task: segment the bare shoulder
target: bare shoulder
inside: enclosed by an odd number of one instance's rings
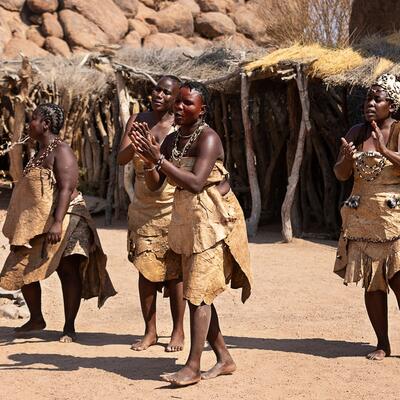
[[[76,158],[74,153],[72,149],[67,143],[63,142],[61,142],[57,147],[55,150],[54,155],[55,153],[55,157],[60,158],[64,160],[70,160],[72,159],[76,161]]]
[[[221,143],[222,146],[222,143],[220,137],[217,132],[210,127],[208,126],[206,126],[203,130],[199,138],[199,141],[204,141],[211,142],[215,144],[217,143]]]
[[[365,123],[360,123],[351,127],[347,133],[346,133],[345,137],[348,143],[349,142],[351,141],[354,142],[360,134],[363,129],[365,129]]]

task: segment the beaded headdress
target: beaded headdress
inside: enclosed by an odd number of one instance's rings
[[[400,106],[400,83],[394,75],[390,74],[383,74],[375,81],[373,85],[377,85],[381,87],[386,92],[387,96],[394,104],[397,110]]]

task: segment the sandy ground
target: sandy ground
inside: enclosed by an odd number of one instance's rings
[[[94,299],[83,303],[77,320],[79,343],[62,344],[57,341],[63,322],[61,291],[56,275],[43,282],[43,307],[49,328],[35,337],[14,339],[12,329],[23,321],[0,319],[0,399],[58,399],[188,399],[373,399],[378,392],[380,398],[399,399],[400,383],[398,377],[400,366],[400,322],[394,297],[390,295],[390,331],[394,356],[382,362],[371,362],[362,357],[371,349],[375,339],[364,310],[362,289],[358,287],[345,287],[331,271],[335,255],[334,242],[314,243],[297,239],[293,244],[280,244],[278,234],[264,231],[250,244],[255,278],[253,295],[245,305],[241,304],[239,292],[230,290],[218,297],[216,304],[227,343],[239,368],[234,375],[221,377],[186,388],[172,389],[158,378],[161,372],[177,370],[184,363],[188,353],[188,342],[184,351],[178,354],[165,353],[164,349],[171,327],[168,302],[160,298],[158,302],[158,324],[160,344],[140,353],[130,351],[130,344],[142,334],[143,328],[137,290],[137,273],[127,261],[125,253],[125,226],[121,224],[106,229],[99,220],[99,232],[105,249],[109,256],[109,272],[119,293],[98,310]],[[203,370],[212,367],[214,360],[212,351],[207,346],[202,361]],[[6,255],[6,250],[0,249],[0,259]],[[186,331],[189,335],[187,314]]]

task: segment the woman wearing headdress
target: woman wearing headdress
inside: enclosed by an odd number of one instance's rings
[[[384,74],[369,88],[364,105],[364,114],[366,122],[352,127],[342,141],[341,151],[334,169],[337,178],[343,182],[354,175],[354,183],[351,195],[344,204],[341,210],[343,226],[338,248],[334,271],[343,278],[345,284],[362,281],[365,292],[365,303],[368,315],[377,337],[377,349],[366,356],[372,360],[381,360],[390,355],[391,351],[388,335],[388,319],[387,296],[390,287],[394,291],[400,307],[400,150],[400,123],[391,116],[400,106],[400,83],[394,75]]]
[[[152,110],[132,115],[127,124],[124,137],[121,143],[118,159],[119,164],[123,165],[133,160],[135,172],[134,197],[129,207],[128,214],[128,257],[137,269],[139,273],[139,292],[142,311],[145,324],[145,333],[142,339],[131,345],[132,350],[141,351],[157,343],[156,308],[157,290],[164,288],[164,294],[169,295],[173,326],[170,343],[166,346],[166,352],[174,352],[183,350],[184,339],[183,322],[185,307],[185,303],[183,299],[180,260],[176,254],[169,249],[167,237],[168,229],[171,217],[174,187],[165,182],[157,191],[153,192],[147,188],[144,176],[147,170],[152,170],[152,166],[142,161],[133,148],[131,139],[133,131],[145,135],[150,134],[154,136],[157,142],[162,143],[169,134],[174,131],[172,107],[179,88],[179,79],[173,76],[163,76],[152,91],[151,100]]]
[[[23,172],[23,176],[14,189],[3,228],[3,234],[9,239],[10,253],[0,274],[0,286],[8,290],[21,289],[30,312],[30,320],[14,331],[21,333],[44,329],[46,325],[41,308],[41,289],[39,281],[47,278],[56,270],[61,281],[64,302],[65,322],[60,342],[70,342],[76,340],[75,321],[81,298],[87,299],[98,296],[98,307],[102,306],[107,298],[116,294],[106,270],[106,256],[103,251],[94,225],[81,194],[77,191],[78,177],[78,164],[71,148],[58,136],[65,120],[63,110],[56,104],[40,104],[34,112],[29,127],[29,137],[39,143],[39,151],[30,159]]]
[[[146,182],[150,189],[155,190],[162,185],[166,178],[176,187],[172,216],[168,237],[171,249],[181,255],[183,274],[183,294],[190,307],[191,346],[189,357],[184,367],[176,373],[163,375],[162,379],[179,386],[193,384],[202,379],[214,378],[219,375],[230,374],[235,371],[236,366],[225,344],[219,325],[217,312],[213,303],[216,297],[226,289],[226,285],[230,282],[233,288],[242,288],[242,302],[250,296],[252,279],[245,222],[241,208],[229,185],[228,174],[223,165],[224,151],[219,135],[205,123],[204,119],[209,109],[209,94],[204,85],[196,82],[187,82],[181,85],[179,94],[175,102],[175,121],[181,128],[165,140],[161,147],[153,137],[134,134],[134,143],[137,153],[153,166],[145,173]],[[215,353],[217,361],[212,369],[202,374],[200,372],[200,361],[206,339]]]

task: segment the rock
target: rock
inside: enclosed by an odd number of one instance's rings
[[[18,307],[18,318],[21,319],[26,319],[30,318],[30,313],[28,308],[26,307],[28,306],[22,306]]]
[[[10,303],[8,303],[0,306],[0,317],[10,319],[18,319],[19,315],[19,313],[18,306]]]
[[[219,36],[227,35],[231,35],[235,33],[236,27],[233,21],[226,15],[222,13],[218,12],[206,12],[208,13],[203,13],[197,16],[195,20],[195,30],[203,36],[212,39]]]
[[[127,18],[134,18],[136,15],[138,11],[138,7],[139,1],[137,0],[114,0],[114,2],[124,13]]]
[[[99,27],[81,15],[71,10],[62,10],[59,14],[59,18],[64,31],[65,37],[70,47],[75,48],[75,47],[80,48],[81,47],[90,50],[94,49],[96,45],[109,43],[109,38]]]
[[[63,38],[64,34],[63,28],[62,27],[58,19],[58,18],[57,14],[45,13],[43,15],[43,19],[41,27],[41,30],[44,36],[51,36],[59,38]]]
[[[71,52],[67,42],[66,42],[58,37],[48,36],[45,41],[44,48],[51,53],[55,55],[59,55],[67,58],[71,56]]]
[[[15,37],[14,37],[5,45],[4,49],[3,58],[8,59],[20,59],[21,57],[20,53],[30,58],[36,58],[48,56],[48,52],[39,47],[38,45],[33,42],[29,40]]]
[[[256,12],[246,6],[239,6],[236,10],[231,16],[232,19],[236,25],[236,28],[238,32],[242,33],[248,37],[255,39],[263,36],[266,30],[266,26],[263,20],[258,16]]]
[[[123,12],[112,0],[64,0],[64,8],[77,12],[91,22],[96,25],[109,37],[112,42],[117,42],[125,36],[128,31],[128,21]]]
[[[189,9],[194,17],[196,17],[201,11],[199,6],[195,0],[178,0],[176,3],[181,5]]]
[[[12,11],[21,11],[24,5],[25,1],[26,0],[1,0],[0,5],[5,9]]]
[[[40,47],[43,47],[45,40],[45,39],[40,32],[38,28],[39,27],[30,26],[26,32],[26,39],[31,41],[33,42]]]
[[[218,12],[225,13],[227,10],[228,5],[226,0],[198,0],[198,4],[202,12]]]
[[[144,40],[143,48],[153,48],[157,49],[170,48],[183,47],[183,48],[187,47],[188,48],[192,47],[192,45],[188,40],[181,36],[177,35],[173,33],[168,34],[166,33],[158,33],[147,36]]]
[[[144,21],[148,18],[156,17],[157,16],[157,12],[141,3],[139,3],[138,7],[138,11],[136,17],[134,18]]]
[[[228,36],[221,36],[219,37],[214,40],[214,44],[218,44],[224,47],[235,50],[253,49],[257,48],[257,46],[253,41],[242,34],[240,33],[235,33],[235,34]]]
[[[175,33],[185,37],[189,37],[193,35],[194,31],[194,26],[193,17],[190,9],[183,6],[179,4],[173,4],[156,13],[155,17],[150,17],[146,18],[146,21],[157,26],[159,32],[164,33]]]
[[[26,0],[26,3],[30,10],[35,13],[40,14],[47,12],[55,12],[58,8],[59,4],[58,0]]]
[[[140,35],[137,31],[132,31],[128,33],[128,34],[123,40],[123,44],[124,44],[131,47],[137,48],[141,48],[141,39],[142,39]]]
[[[14,12],[3,9],[0,6],[0,19],[4,21],[8,26],[12,36],[20,38],[25,38],[25,33],[28,27],[22,20],[19,12]]]
[[[131,19],[130,21],[129,19],[129,29],[138,33],[140,37],[140,38],[144,38],[152,33],[150,28],[148,24],[147,23],[140,20],[135,19]]]
[[[213,46],[213,42],[200,36],[195,36],[189,39],[195,49],[205,49],[209,48]]]
[[[4,48],[6,44],[11,38],[12,36],[11,31],[7,22],[0,14],[0,55],[4,50]]]
[[[157,4],[158,0],[140,0],[145,6],[154,10],[158,8]],[[140,8],[140,4],[139,2],[139,6]]]
[[[37,25],[41,25],[43,20],[43,19],[41,14],[30,14],[28,17],[29,20],[32,24]]]

